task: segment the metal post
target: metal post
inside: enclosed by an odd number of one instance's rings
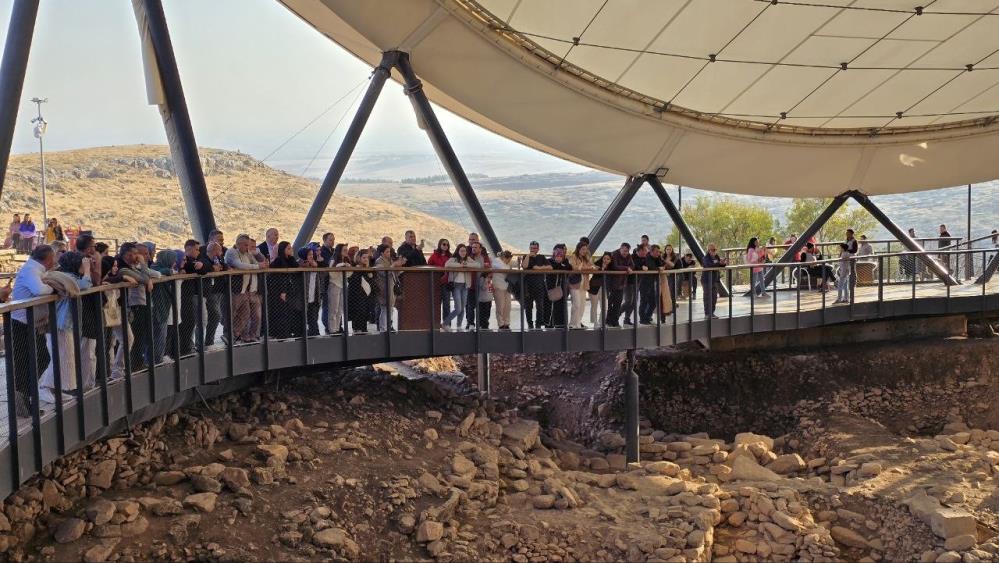
[[[871,201],[869,197],[858,191],[852,191],[847,194],[854,199],[863,207],[910,251],[921,253],[917,255],[937,277],[947,285],[955,285],[960,284],[941,264],[925,253],[923,247],[898,226]]]
[[[644,181],[641,177],[636,176],[634,177],[629,177],[608,208],[591,231],[589,235],[591,253],[595,253],[598,248],[625,209],[630,203],[641,186]]]
[[[327,208],[373,109],[383,87],[398,59],[399,52],[394,51],[385,52],[379,66],[374,69],[366,92],[324,179],[313,203],[294,242],[294,248],[300,248],[307,244],[317,229],[320,221]]]
[[[30,50],[40,0],[15,0],[12,11],[0,68],[0,194],[1,196],[9,159],[16,122]]]
[[[656,194],[665,208],[672,222],[677,228],[682,240],[686,242],[691,252],[700,265],[704,264],[705,251],[690,229],[683,217],[679,209],[673,202],[665,188],[658,177],[653,174],[649,174],[644,177]],[[719,281],[719,292],[721,296],[726,297],[729,295],[728,287]]]
[[[639,378],[635,370],[636,362],[636,351],[632,349],[627,351],[627,360],[625,378],[625,398],[626,420],[624,432],[626,444],[626,461],[631,464],[640,462],[639,441]]]
[[[152,50],[154,57],[146,59],[148,80],[157,84],[150,88],[150,101],[159,106],[186,209],[194,232],[194,238],[205,241],[216,225],[195,138],[164,11],[161,0],[143,0],[133,4],[144,48]]]
[[[490,362],[488,353],[479,353],[477,356],[477,363],[478,385],[480,393],[485,393],[486,396],[490,396],[491,392],[491,385]]]
[[[967,232],[966,230],[967,236],[966,241],[968,241],[968,250],[971,251],[972,229],[972,216],[971,212],[972,200],[972,185],[969,183],[967,190]],[[974,265],[973,254],[969,252],[965,261],[965,279],[971,279],[974,275]]]
[[[848,192],[835,197],[829,205],[798,238],[785,252],[778,261],[778,263],[785,263],[796,261],[796,257],[805,246],[809,239],[814,236],[847,200],[852,192]],[[777,273],[777,269],[771,268],[765,273],[764,280],[764,287],[770,284]]]
[[[469,213],[476,228],[483,238],[490,251],[495,254],[503,249],[466,175],[437,118],[423,89],[423,84],[416,75],[411,65],[408,53],[399,53],[396,66],[405,80],[406,92],[410,99],[416,112],[421,128],[425,129],[436,152]]]
[[[47,125],[41,113],[41,104],[48,102],[47,98],[41,98],[35,97],[30,101],[36,104],[37,108],[37,117],[31,121],[36,124],[35,129],[35,135],[39,142],[41,190],[43,215],[43,224],[47,230],[48,223],[47,202],[47,188],[43,140]]]

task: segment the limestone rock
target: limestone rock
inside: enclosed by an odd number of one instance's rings
[[[245,469],[234,467],[226,467],[221,474],[221,479],[226,485],[230,489],[235,492],[249,486],[250,482],[249,477]]]
[[[97,499],[86,508],[85,515],[88,520],[98,526],[110,522],[116,510],[115,504],[105,499]]]
[[[416,534],[416,542],[425,543],[442,539],[444,530],[442,523],[427,520],[423,522],[418,526]]]
[[[103,461],[92,467],[87,479],[87,484],[102,489],[107,489],[111,486],[113,477],[117,468],[117,461],[112,459]]]
[[[768,436],[756,434],[749,432],[736,434],[734,438],[734,446],[744,445],[748,445],[756,443],[762,444],[767,451],[772,451],[774,446],[774,440]]]
[[[778,474],[788,474],[804,470],[806,467],[804,460],[797,453],[778,456],[776,459],[765,467]]]
[[[540,433],[540,427],[537,421],[530,420],[519,420],[503,427],[503,441],[521,448],[525,451],[532,449],[538,441]]]
[[[319,531],[314,535],[312,540],[315,545],[322,547],[326,547],[341,551],[347,558],[354,559],[360,556],[360,546],[350,537],[346,531],[341,528],[332,527]]]
[[[83,534],[86,528],[86,524],[83,520],[76,518],[68,518],[59,525],[54,534],[54,539],[59,543],[63,544],[72,542],[78,540]]]
[[[286,462],[289,454],[287,446],[276,444],[262,444],[257,446],[257,452],[261,454],[265,458],[274,458],[282,464]]]
[[[192,508],[199,512],[210,513],[215,509],[218,496],[216,493],[206,492],[202,493],[198,493],[187,496],[183,502],[183,507]]]
[[[735,461],[732,467],[732,472],[727,476],[731,480],[768,481],[780,481],[782,477],[770,469],[761,466],[754,460],[747,456],[740,456]]]
[[[948,550],[961,551],[969,550],[977,545],[977,536],[970,534],[966,534],[947,538],[944,544],[944,548]]]
[[[975,518],[965,510],[958,508],[952,508],[942,507],[935,510],[930,514],[929,523],[932,530],[935,534],[945,539],[948,539],[964,535],[977,535],[977,527]]]
[[[850,547],[861,548],[865,548],[869,547],[868,542],[862,535],[852,529],[841,526],[833,526],[830,530],[832,538],[839,543]]]
[[[120,540],[116,539],[107,539],[98,544],[93,546],[84,552],[83,557],[84,563],[102,563],[110,558],[113,553],[115,548]]]
[[[159,486],[171,486],[179,483],[185,480],[187,476],[183,471],[160,471],[154,475],[153,482]]]

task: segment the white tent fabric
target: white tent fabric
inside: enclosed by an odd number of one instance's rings
[[[927,0],[918,11],[911,0],[458,0],[279,0],[313,27],[374,66],[387,49],[407,50],[434,103],[504,136],[569,160],[620,174],[661,173],[668,182],[733,193],[780,196],[832,196],[854,188],[870,195],[916,191],[999,178],[999,123],[999,0]]]

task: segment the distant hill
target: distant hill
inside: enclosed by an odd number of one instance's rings
[[[125,240],[153,240],[164,245],[179,247],[192,233],[167,146],[138,145],[81,149],[46,154],[48,215],[58,217],[62,226],[80,226],[94,230],[98,237]],[[317,190],[315,182],[268,167],[247,154],[203,147],[200,153],[217,222],[232,242],[238,233],[248,233],[262,241],[265,229],[274,226],[280,230],[282,239],[293,240]],[[336,193],[315,238],[327,231],[335,232],[338,242],[377,244],[383,235],[390,235],[400,244],[404,231],[412,228],[431,245],[440,237],[463,241],[468,232],[456,222],[439,219],[405,205]],[[42,212],[38,155],[12,155],[0,204],[0,210],[8,219],[13,212],[30,212],[40,225]]]

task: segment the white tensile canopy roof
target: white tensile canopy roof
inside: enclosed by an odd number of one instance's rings
[[[797,197],[833,196],[854,188],[870,195],[915,191],[999,179],[999,0],[279,0],[312,26],[373,66],[385,50],[406,50],[432,101],[488,129],[535,148],[595,168],[626,175],[659,172],[667,182],[732,193]]]

